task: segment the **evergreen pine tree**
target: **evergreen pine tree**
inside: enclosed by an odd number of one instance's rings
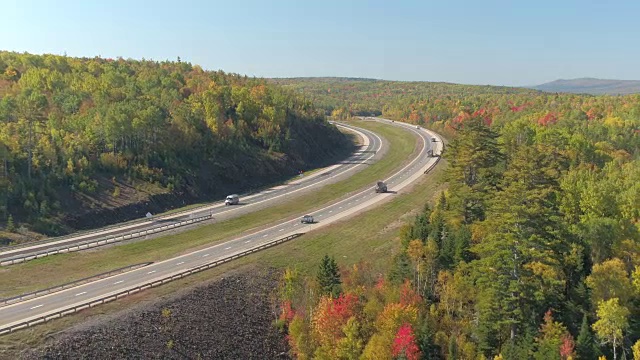
[[[576,351],[580,359],[588,359],[593,345],[593,337],[590,331],[590,327],[588,321],[587,315],[585,313],[583,316],[582,323],[576,344]]]
[[[456,137],[449,145],[446,157],[449,162],[446,177],[449,183],[449,196],[448,203],[452,211],[462,218],[463,223],[468,224],[478,220],[484,220],[487,206],[486,202],[489,192],[495,188],[499,179],[497,166],[503,158],[497,143],[498,134],[486,125],[482,117],[469,117],[461,126]]]
[[[434,335],[428,320],[426,318],[422,320],[422,325],[417,333],[417,341],[422,355],[422,359],[426,360],[431,359],[435,359],[439,358],[438,354],[440,353],[439,347],[436,346],[433,342],[433,337]]]
[[[392,266],[389,272],[388,278],[392,283],[397,284],[403,283],[405,279],[410,279],[413,273],[413,270],[410,259],[406,252],[403,251],[394,257]]]
[[[339,271],[337,264],[334,258],[327,255],[325,255],[321,262],[319,270],[317,275],[317,279],[320,285],[323,294],[330,294],[334,297],[338,297],[341,292],[341,287],[340,289],[341,281]]]
[[[10,232],[15,232],[16,230],[13,218],[11,214],[10,214],[8,218],[7,223],[6,230]]]
[[[564,299],[563,282],[545,274],[561,273],[563,260],[568,247],[564,231],[565,227],[557,206],[557,155],[546,147],[539,146],[535,148],[523,148],[511,156],[509,167],[505,172],[500,186],[503,190],[494,195],[486,222],[487,233],[482,240],[471,248],[479,259],[473,262],[477,270],[477,281],[480,288],[480,297],[485,299],[482,306],[490,306],[485,310],[479,311],[483,316],[498,317],[498,321],[494,323],[499,333],[509,332],[511,340],[528,328],[537,326],[530,314],[541,313],[547,303],[561,303]],[[545,269],[544,273],[533,271],[532,264]],[[539,288],[545,288],[544,292],[538,292]],[[480,322],[488,320],[481,317]],[[548,155],[540,156],[541,152]]]
[[[457,229],[455,237],[454,249],[454,253],[453,257],[454,259],[454,263],[456,264],[462,261],[468,262],[470,259],[469,249],[471,240],[471,234],[468,226],[463,225]]]
[[[576,343],[576,351],[579,359],[584,360],[588,360],[597,359],[599,355],[599,350],[596,345],[589,325],[588,319],[586,314],[584,314],[579,334]]]

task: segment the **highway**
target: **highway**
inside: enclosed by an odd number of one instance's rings
[[[287,219],[271,227],[196,251],[147,266],[143,268],[120,274],[76,287],[0,308],[0,329],[103,298],[148,282],[161,279],[176,273],[190,269],[217,259],[222,259],[280,238],[297,233],[305,233],[345,219],[390,198],[420,178],[428,168],[434,165],[438,158],[428,156],[428,150],[432,149],[435,155],[442,152],[442,141],[436,134],[412,125],[380,119],[375,121],[385,121],[391,126],[402,127],[419,136],[422,144],[420,151],[407,165],[385,180],[389,189],[389,193],[374,193],[373,185],[377,179],[372,179],[372,187],[358,192],[348,197],[309,212],[317,221],[313,224],[300,224],[300,217]],[[305,241],[303,237],[292,241]],[[432,137],[437,138],[436,142],[431,141]]]
[[[57,239],[55,238],[23,245],[0,248],[0,264],[4,265],[12,259],[21,258],[59,249],[63,249],[80,244],[94,243],[98,240],[118,236],[128,235],[207,215],[212,215],[214,219],[199,224],[223,221],[265,208],[272,206],[278,202],[290,199],[323,186],[343,180],[364,169],[366,165],[378,160],[382,155],[382,150],[385,143],[380,137],[370,131],[344,124],[335,124],[341,127],[355,133],[362,138],[362,146],[358,149],[347,159],[335,165],[320,170],[311,175],[300,178],[283,185],[273,187],[252,195],[240,197],[240,204],[235,206],[226,206],[221,202],[189,210],[132,223],[119,225]]]

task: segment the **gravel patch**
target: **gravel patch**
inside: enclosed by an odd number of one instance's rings
[[[87,324],[82,324],[53,336],[42,347],[26,351],[19,356],[24,359],[240,359],[288,359],[286,339],[272,324],[274,317],[273,295],[278,279],[278,272],[274,270],[262,270],[251,269],[233,274],[166,299],[161,299],[134,309]]]

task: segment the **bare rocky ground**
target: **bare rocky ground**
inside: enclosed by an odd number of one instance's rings
[[[159,300],[100,319],[90,321],[53,336],[40,348],[28,350],[18,356],[23,359],[239,359],[288,359],[286,341],[283,335],[272,324],[274,317],[273,295],[279,274],[274,270],[245,269],[193,289],[188,289],[167,299]]]

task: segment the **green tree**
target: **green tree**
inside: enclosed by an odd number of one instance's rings
[[[339,270],[336,262],[334,258],[327,255],[325,255],[322,260],[317,274],[317,280],[320,286],[321,290],[323,294],[329,294],[336,298],[340,295],[341,291],[341,280]]]
[[[301,316],[295,316],[289,325],[288,331],[289,335],[288,339],[292,355],[301,360],[311,359],[314,349],[309,332],[309,326]]]
[[[636,295],[640,295],[640,265],[639,265],[635,267],[635,269],[632,274],[632,283],[635,290],[636,291]]]
[[[410,279],[413,273],[413,271],[410,258],[407,253],[403,251],[394,256],[392,263],[392,267],[388,273],[388,277],[391,282],[395,284],[399,284],[403,283],[406,279]]]
[[[596,345],[589,324],[588,319],[586,314],[584,313],[581,327],[578,336],[576,344],[576,351],[579,359],[584,360],[596,360],[600,354],[599,353],[599,349]]]
[[[598,320],[592,325],[597,337],[605,344],[611,344],[615,360],[617,359],[617,348],[621,343],[625,332],[629,326],[628,318],[630,314],[629,310],[625,307],[620,305],[618,298],[613,298],[608,300],[599,302],[597,313]]]
[[[449,338],[448,351],[448,355],[447,359],[451,360],[455,360],[458,359],[458,350],[457,343],[455,335],[452,334]]]
[[[449,162],[449,166],[447,170],[447,179],[449,183],[449,205],[455,212],[461,216],[464,223],[469,224],[476,220],[483,220],[485,216],[487,194],[495,187],[498,177],[498,172],[496,168],[502,157],[497,144],[498,134],[485,124],[484,119],[480,117],[471,117],[467,115],[456,137],[449,146],[445,156]]]
[[[358,321],[355,317],[351,317],[343,328],[344,337],[339,340],[337,344],[336,354],[339,359],[352,360],[358,359],[363,349],[363,342],[360,335],[360,325]]]
[[[8,218],[6,228],[8,232],[15,232],[16,230],[15,224],[14,223],[13,216],[10,214]]]
[[[561,265],[568,246],[563,230],[564,225],[556,203],[558,175],[556,157],[547,147],[530,148],[526,147],[511,156],[510,163],[500,186],[503,190],[495,195],[486,222],[487,235],[471,249],[480,258],[472,262],[480,289],[480,296],[487,298],[480,303],[481,322],[486,321],[498,332],[508,331],[511,339],[528,328],[532,329],[536,323],[529,314],[541,313],[552,304],[563,300],[565,281]],[[482,314],[486,314],[488,318],[483,320]],[[546,152],[549,156],[539,156]]]
[[[633,293],[632,284],[625,269],[625,264],[619,258],[614,258],[593,266],[592,273],[586,279],[586,283],[591,290],[591,300],[594,305],[613,298],[618,298],[620,305],[627,307]]]

